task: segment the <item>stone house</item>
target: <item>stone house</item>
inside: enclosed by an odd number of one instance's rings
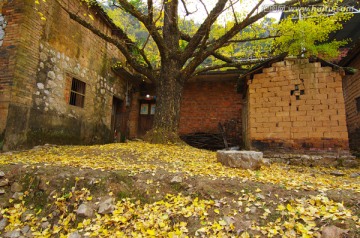
[[[127,75],[117,76],[111,68],[113,62],[120,61],[124,62],[124,58],[115,46],[103,40],[84,27],[71,19],[65,9],[69,9],[81,15],[88,13],[88,6],[79,4],[77,0],[62,1],[60,0],[44,1],[39,12],[34,11],[35,4],[33,0],[6,0],[0,2],[0,142],[6,150],[47,143],[75,144],[109,142],[113,140],[113,130],[117,124],[120,128],[122,121],[117,121],[118,115],[126,111],[127,93],[131,86]],[[108,34],[114,28],[113,24],[100,8],[92,7],[90,11],[94,19],[87,19],[103,32]]]

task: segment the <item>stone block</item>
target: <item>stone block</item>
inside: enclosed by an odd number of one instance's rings
[[[358,159],[344,159],[342,162],[342,166],[346,168],[358,168],[360,165],[360,160]]]
[[[254,170],[258,170],[260,169],[263,162],[263,154],[262,152],[250,151],[227,151],[223,150],[221,151],[217,151],[217,161],[226,166],[234,168],[238,168]]]
[[[0,28],[0,40],[3,40],[5,36],[5,31],[4,30]]]

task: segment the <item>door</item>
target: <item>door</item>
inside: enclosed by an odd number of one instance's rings
[[[138,129],[139,136],[141,136],[145,135],[147,131],[148,131],[152,128],[153,124],[156,105],[154,100],[150,101],[140,101],[139,121],[139,131]]]
[[[127,136],[127,131],[128,111],[127,113],[126,108],[124,105],[123,101],[113,96],[112,120],[112,128],[114,135],[114,141],[117,142],[124,142]]]

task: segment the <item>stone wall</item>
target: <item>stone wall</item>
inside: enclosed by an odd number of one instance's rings
[[[16,25],[10,21],[5,31],[6,35],[4,43],[9,42],[15,42],[7,32],[8,28],[20,28],[21,36],[17,42],[16,63],[12,78],[11,97],[6,125],[5,142],[4,149],[18,148],[22,145],[29,146],[36,144],[51,143],[62,143],[71,144],[105,142],[110,141],[113,137],[111,129],[111,117],[113,96],[123,100],[125,96],[125,81],[112,74],[111,65],[117,60],[123,60],[123,56],[119,52],[116,47],[106,42],[71,19],[65,10],[61,8],[62,2],[56,0],[42,1],[39,7],[43,20],[34,9],[34,0],[15,0],[8,4],[4,3],[4,8],[13,10],[8,12],[3,10],[6,19],[13,19],[9,12],[18,12],[22,15],[18,17],[21,24]],[[85,101],[83,108],[69,105],[69,98],[72,78],[80,80],[86,84]],[[95,18],[85,18],[90,22],[105,33],[111,32],[111,27],[95,12],[90,12]],[[65,1],[71,11],[76,12],[81,16],[89,14],[87,6],[79,4],[77,0]]]
[[[346,124],[345,107],[342,88],[342,77],[338,72],[334,72],[331,67],[322,67],[319,62],[311,63],[306,59],[289,59],[273,64],[272,67],[264,69],[262,73],[255,74],[253,79],[248,81],[248,109],[247,128],[246,132],[247,144],[250,148],[266,151],[285,151],[289,150],[308,151],[348,151],[348,136]]]
[[[350,149],[354,151],[360,152],[360,112],[357,108],[357,104],[356,100],[360,100],[360,73],[359,71],[355,74],[350,76],[346,76],[343,81],[344,93],[346,108],[347,123],[349,134]],[[349,66],[360,70],[360,55],[358,54],[356,58],[351,62]]]
[[[185,85],[183,95],[181,106],[179,129],[179,134],[186,134],[198,132],[215,133],[219,133],[218,124],[219,122],[223,123],[232,120],[237,122],[241,127],[241,117],[242,95],[238,94],[236,88],[236,80],[226,81],[222,81],[219,75],[215,81],[208,81],[190,82]]]
[[[5,29],[7,25],[7,23],[3,15],[0,12],[0,48],[3,44],[3,41],[5,37]],[[1,12],[1,8],[0,10]]]

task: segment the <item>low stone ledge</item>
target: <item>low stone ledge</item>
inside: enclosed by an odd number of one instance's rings
[[[263,154],[262,152],[250,151],[233,151],[219,150],[221,151],[217,151],[217,161],[224,165],[225,166],[234,168],[238,168],[254,170],[258,170],[260,169],[262,164],[263,164]]]
[[[272,162],[276,162],[285,163],[292,165],[305,166],[310,167],[314,166],[321,167],[338,167],[353,168],[360,167],[360,159],[358,159],[354,156],[350,155],[336,155],[332,154],[316,155],[292,154],[265,154],[264,157],[268,159]]]

